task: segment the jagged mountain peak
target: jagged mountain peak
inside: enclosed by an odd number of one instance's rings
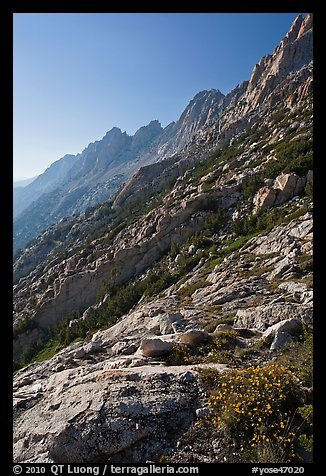
[[[214,88],[212,88],[208,90],[203,90],[197,93],[190,102],[196,101],[200,99],[215,95],[219,95],[224,96],[222,92],[218,89]]]
[[[283,41],[293,42],[301,37],[308,31],[312,28],[313,22],[313,14],[309,14],[305,16],[301,15],[298,15],[293,22],[293,23],[289,31],[285,36],[284,40]]]
[[[192,117],[195,115],[201,114],[203,112],[209,107],[213,104],[217,103],[222,100],[226,96],[217,89],[212,89],[208,90],[204,90],[196,94],[190,102],[180,117],[178,122],[182,122],[185,118],[189,118],[189,113]]]
[[[119,135],[123,134],[121,129],[118,127],[115,126],[109,130],[105,135],[103,138],[110,138]]]
[[[105,133],[105,134],[101,139],[91,142],[83,149],[81,153],[80,153],[76,155],[80,158],[85,154],[91,153],[96,150],[103,145],[107,145],[123,137],[129,137],[126,132],[122,132],[122,130],[118,127],[114,127]]]
[[[313,13],[308,13],[304,18],[299,31],[298,35],[297,39],[298,38],[305,34],[305,33],[313,28]]]
[[[285,36],[285,40],[286,39],[290,42],[291,42],[298,38],[297,37],[304,20],[302,15],[298,15],[293,22],[291,27],[290,29]]]
[[[193,97],[177,121],[170,124],[165,128],[162,138],[163,143],[160,149],[160,153],[166,157],[180,151],[187,143],[191,142],[200,129],[213,117],[217,117],[225,97],[218,89],[202,90]]]
[[[149,124],[138,129],[135,133],[132,139],[132,144],[131,146],[133,150],[139,151],[151,142],[158,136],[162,133],[163,129],[160,122],[157,120],[152,120]]]
[[[159,120],[155,119],[155,120],[150,121],[147,125],[140,127],[135,133],[133,137],[134,138],[141,135],[142,134],[146,131],[152,131],[155,133],[160,133],[163,129]]]
[[[312,22],[312,15],[303,16],[299,14],[294,21],[289,31],[277,46],[271,55],[263,56],[259,62],[254,66],[245,95],[249,107],[253,109],[259,105],[270,93],[274,91],[276,86],[282,82],[290,73],[297,71],[312,60],[313,55]]]

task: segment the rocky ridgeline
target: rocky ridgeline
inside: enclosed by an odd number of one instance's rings
[[[106,329],[92,328],[83,339],[57,351],[51,358],[38,355],[36,361],[17,371],[14,378],[14,462],[42,463],[163,461],[167,454],[170,462],[237,462],[243,457],[225,432],[203,426],[203,419],[210,418],[212,410],[208,405],[209,390],[202,371],[212,368],[221,374],[232,368],[243,369],[277,362],[313,328],[312,287],[313,220],[311,155],[312,113],[311,16],[304,18],[299,17],[279,47],[255,67],[251,79],[241,85],[229,96],[224,97],[217,90],[197,95],[178,122],[162,132],[177,138],[183,149],[163,149],[174,155],[154,164],[143,167],[119,190],[111,202],[76,217],[65,219],[47,231],[16,259],[14,266],[14,352],[15,362],[23,363],[24,350],[47,343],[51,331],[74,311],[80,311],[67,322],[67,330],[75,329],[98,312],[103,312],[114,298],[115,287],[149,280],[156,268],[175,278],[156,292],[142,295]],[[159,133],[157,123],[133,137],[135,148],[142,149]],[[312,391],[297,377],[304,405]],[[220,337],[233,345],[215,352],[214,345]],[[180,348],[188,357],[182,359]]]
[[[34,182],[23,190],[16,207],[22,208],[29,205],[16,219],[14,225],[14,251],[22,248],[47,227],[67,216],[84,211],[89,207],[105,201],[117,191],[140,167],[156,163],[175,154],[183,152],[178,159],[192,156],[192,160],[199,160],[213,148],[230,139],[263,116],[264,112],[271,110],[282,100],[288,101],[290,108],[312,91],[312,15],[302,18],[298,17],[292,29],[270,56],[262,58],[259,64],[255,66],[249,81],[245,81],[225,96],[218,90],[202,91],[192,99],[178,120],[170,124],[164,130],[157,120],[139,129],[134,136],[129,136],[118,128],[114,128],[105,135],[102,140],[92,143],[80,154],[69,159],[69,166],[66,175],[58,177],[57,169],[61,170],[61,160],[56,162],[57,166],[52,174],[51,167]],[[49,192],[44,193],[44,181]]]
[[[205,124],[212,127],[213,131],[207,126],[201,133],[203,143],[210,140],[214,134],[216,143],[230,138],[255,121],[263,112],[274,107],[281,100],[285,100],[291,106],[312,90],[312,47],[313,43],[312,14],[304,17],[298,16],[291,29],[272,54],[262,57],[259,63],[255,65],[250,80],[244,82],[232,91],[224,98],[222,107],[218,108],[220,113],[218,122],[214,118],[211,123]]]

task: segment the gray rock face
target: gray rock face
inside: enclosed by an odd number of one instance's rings
[[[294,339],[292,335],[286,332],[281,331],[277,331],[275,335],[274,339],[270,347],[270,350],[273,351],[279,350],[281,348],[285,345],[292,343]]]
[[[294,264],[293,260],[290,258],[286,257],[279,261],[278,261],[273,271],[269,274],[267,278],[269,281],[273,281],[275,279],[281,278],[285,273],[293,268]]]
[[[144,367],[133,370],[104,370],[102,364],[102,368],[76,369],[53,374],[46,382],[40,380],[40,392],[35,395],[35,386],[15,394],[16,424],[14,461],[18,463],[27,462],[45,462],[66,463],[71,462],[90,463],[104,457],[115,462],[143,462],[159,452],[167,438],[174,439],[189,426],[194,418],[198,393],[195,372],[191,384],[184,377],[186,371],[182,368],[163,369]],[[28,392],[34,395],[30,408],[23,416],[19,410],[23,407]]]
[[[271,326],[265,331],[263,332],[262,337],[263,339],[270,338],[268,339],[275,337],[276,334],[280,332],[286,333],[290,335],[294,335],[299,333],[302,328],[302,323],[299,319],[295,318],[289,318],[291,319],[286,319],[279,322]]]
[[[295,248],[295,239],[311,239],[310,233],[312,233],[313,227],[313,222],[312,215],[308,214],[307,216],[303,215],[300,219],[292,221],[288,224],[277,227],[267,235],[260,236],[252,239],[247,249],[249,251],[259,256],[275,253],[286,256]]]
[[[263,305],[252,308],[238,310],[235,317],[234,327],[243,328],[253,328],[264,331],[267,327],[277,323],[285,319],[291,319],[295,318],[299,319],[304,323],[312,326],[313,312],[312,306],[288,303],[275,303],[273,304]]]
[[[153,357],[159,356],[170,348],[173,342],[180,341],[180,333],[165,334],[176,321],[187,336],[186,328],[190,325],[179,312],[166,312],[177,302],[171,297],[141,305],[110,329],[96,332],[88,343],[76,343],[61,351],[50,360],[40,363],[32,364],[16,373],[14,387],[14,411],[15,415],[14,462],[95,462],[101,460],[116,462],[143,462],[160,454],[163,449],[175,444],[176,440],[189,426],[196,417],[196,409],[201,406],[204,393],[197,373],[192,366],[169,367],[159,364],[153,365]],[[214,364],[217,369],[224,370],[226,365]],[[197,331],[197,335],[191,337],[201,337],[206,333]]]
[[[142,462],[160,455],[163,449],[175,445],[177,439],[196,418],[196,409],[203,406],[204,389],[193,366],[175,366],[153,365],[153,357],[166,352],[181,335],[177,334],[150,337],[153,329],[158,330],[157,323],[162,319],[162,332],[168,315],[173,322],[182,322],[181,314],[163,312],[175,302],[172,298],[165,298],[141,306],[110,329],[97,332],[88,343],[76,343],[60,352],[48,361],[32,364],[16,373],[14,385],[14,462],[60,463],[108,461],[115,462]],[[212,364],[217,369],[223,371],[226,365]]]
[[[194,293],[193,298],[194,303],[199,303],[204,304],[215,305],[222,304],[241,299],[245,298],[254,294],[257,288],[257,284],[256,279],[251,279],[241,280],[241,279],[236,282],[226,286],[223,285],[223,281],[217,284],[199,290]]]

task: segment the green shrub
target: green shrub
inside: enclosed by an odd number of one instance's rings
[[[192,358],[191,357],[191,352],[189,347],[185,344],[179,343],[175,343],[172,347],[168,353],[164,358],[166,365],[186,365],[194,362],[191,362]]]
[[[286,111],[285,109],[281,109],[273,114],[270,119],[273,126],[279,123],[285,119],[286,117]]]
[[[298,269],[302,275],[312,272],[313,272],[313,259],[312,255],[308,254],[301,254],[297,259],[297,265]]]
[[[41,362],[49,359],[53,357],[56,353],[60,351],[63,347],[58,340],[56,340],[50,339],[46,344],[42,350],[42,351],[38,352],[37,355],[33,358],[33,362]]]
[[[248,180],[243,187],[243,195],[245,200],[250,200],[248,199],[253,198],[256,193],[263,185],[263,181],[260,176],[255,175],[255,176],[249,178]]]
[[[236,313],[236,311],[230,311],[228,312],[223,312],[223,313],[222,317],[219,317],[217,325],[218,324],[228,324],[233,325]]]
[[[308,435],[304,433],[299,436],[299,444],[303,447],[305,451],[312,453],[313,449],[313,435]]]
[[[294,457],[294,443],[296,434],[293,430],[293,416],[301,400],[301,393],[300,388],[291,371],[283,365],[270,364],[263,367],[242,369],[226,371],[214,376],[213,390],[208,402],[213,413],[208,417],[210,424],[225,431],[242,450],[246,450],[247,458],[252,462],[257,461],[264,445],[272,449],[276,460],[272,462],[284,462],[291,461]]]
[[[209,281],[202,279],[192,284],[183,287],[177,291],[177,295],[181,297],[188,297],[192,296],[194,292],[198,289],[211,285]]]
[[[287,209],[281,208],[274,208],[266,210],[259,210],[255,215],[248,215],[242,218],[235,220],[232,225],[232,232],[239,236],[246,237],[250,237],[262,232],[265,233],[269,233],[273,227],[281,224],[285,224],[304,215],[309,211],[307,207],[300,207],[300,208],[291,213],[289,213]]]
[[[306,186],[305,187],[305,193],[306,197],[310,200],[313,200],[313,184],[312,182],[308,182]]]
[[[313,408],[311,404],[308,404],[298,408],[298,412],[303,420],[303,426],[302,433],[299,437],[299,444],[303,447],[305,451],[312,453],[313,449]]]
[[[17,323],[13,328],[13,340],[17,339],[19,335],[28,331],[38,328],[38,325],[36,321],[29,316],[26,316],[18,322]]]
[[[214,333],[213,337],[213,341],[210,347],[210,351],[206,361],[211,362],[230,364],[234,363],[235,361],[234,351],[239,342],[236,331],[232,330],[222,330]]]
[[[271,161],[265,166],[263,174],[264,178],[276,178],[276,176],[282,173],[294,173],[301,176],[304,175],[313,168],[313,151],[312,153],[313,143],[311,139],[302,139],[292,142],[287,138],[278,143],[275,147],[276,160]]]
[[[236,347],[235,352],[235,356],[238,362],[250,361],[254,355],[258,355],[265,352],[269,349],[271,343],[269,338],[264,338],[266,339],[261,339],[259,340],[250,347],[249,348],[245,347],[244,348],[238,347]]]
[[[206,362],[205,356],[207,352],[208,347],[205,345],[193,346],[189,346],[185,344],[181,343],[175,343],[172,347],[168,353],[164,358],[166,365],[190,365],[202,363]]]
[[[227,216],[225,210],[218,208],[215,213],[208,216],[205,223],[202,231],[201,234],[205,236],[205,235],[210,237],[216,233],[218,233],[225,225],[227,221]],[[217,203],[216,199],[215,201],[215,205]]]
[[[312,387],[313,383],[313,336],[312,331],[307,328],[303,330],[303,335],[299,341],[292,343],[276,355],[278,363],[287,365],[292,371],[302,382],[305,387]]]

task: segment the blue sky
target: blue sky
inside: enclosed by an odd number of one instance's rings
[[[287,32],[298,13],[195,13],[171,13],[71,14],[15,13],[14,18],[14,179],[30,177],[41,173],[53,162],[67,153],[75,154],[82,151],[89,143],[102,138],[114,125],[131,134],[154,119],[158,119],[163,127],[177,119],[194,95],[205,89],[217,88],[226,94],[244,80],[249,79],[253,67],[263,55],[270,53]]]

